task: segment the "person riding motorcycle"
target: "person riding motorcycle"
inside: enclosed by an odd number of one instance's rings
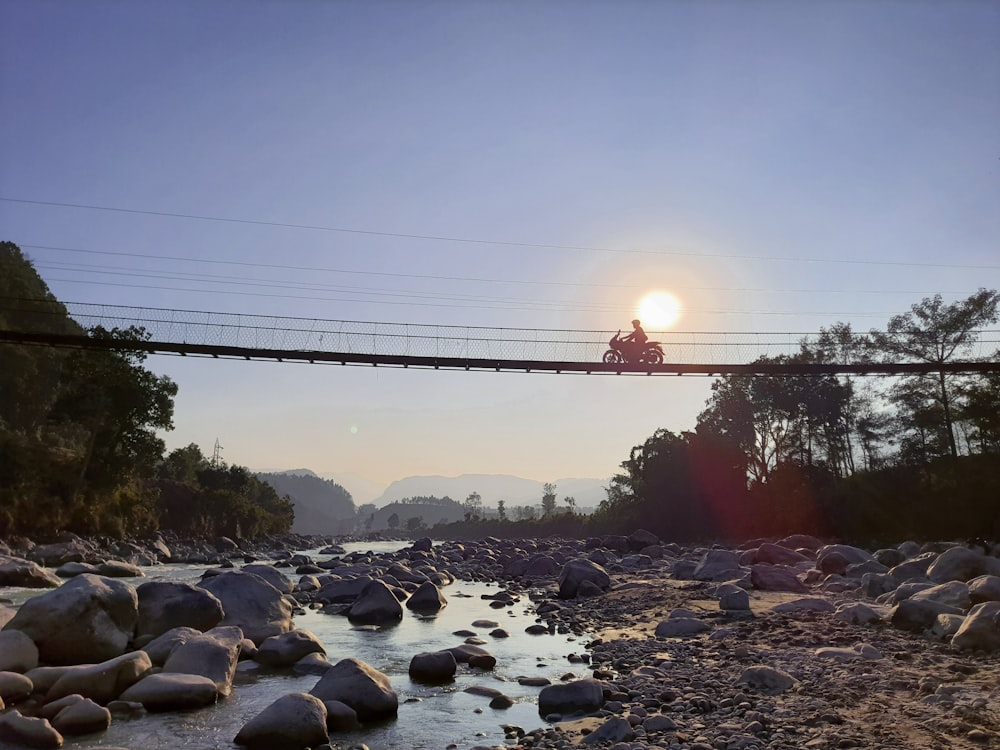
[[[629,347],[630,353],[626,358],[630,360],[638,359],[639,354],[644,350],[648,337],[641,326],[640,320],[636,319],[631,321],[634,331],[624,337],[620,340]]]

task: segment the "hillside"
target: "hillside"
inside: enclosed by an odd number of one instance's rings
[[[287,495],[293,499],[295,516],[292,531],[305,534],[334,534],[351,533],[356,519],[356,508],[350,493],[336,482],[322,479],[307,470],[295,470],[290,472],[274,472],[258,473],[257,477],[271,485],[282,496]]]

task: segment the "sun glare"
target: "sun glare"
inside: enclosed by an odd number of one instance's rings
[[[682,310],[681,301],[671,293],[663,291],[655,291],[647,294],[640,301],[637,312],[643,326],[653,329],[664,329],[672,327],[679,320]]]

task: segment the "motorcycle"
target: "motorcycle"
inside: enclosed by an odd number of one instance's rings
[[[658,365],[664,362],[664,354],[660,342],[647,341],[641,350],[629,342],[623,342],[620,329],[609,342],[609,350],[603,355],[603,362],[611,364],[643,364]]]

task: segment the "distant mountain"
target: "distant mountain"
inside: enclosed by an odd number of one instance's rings
[[[508,508],[517,505],[541,504],[544,482],[508,475],[465,474],[455,477],[433,476],[414,476],[395,481],[377,498],[372,501],[378,507],[407,498],[428,496],[449,497],[461,504],[473,492],[479,493],[484,507],[495,507],[498,500],[503,500]],[[606,497],[605,487],[609,484],[609,479],[566,478],[555,481],[558,506],[562,507],[564,497],[570,496],[575,499],[577,509],[596,508]]]
[[[352,532],[356,521],[356,508],[351,495],[344,487],[330,480],[321,479],[310,470],[300,469],[286,472],[257,473],[257,477],[273,486],[280,496],[287,495],[293,499],[295,516],[292,528],[293,532],[307,534],[342,534]]]

